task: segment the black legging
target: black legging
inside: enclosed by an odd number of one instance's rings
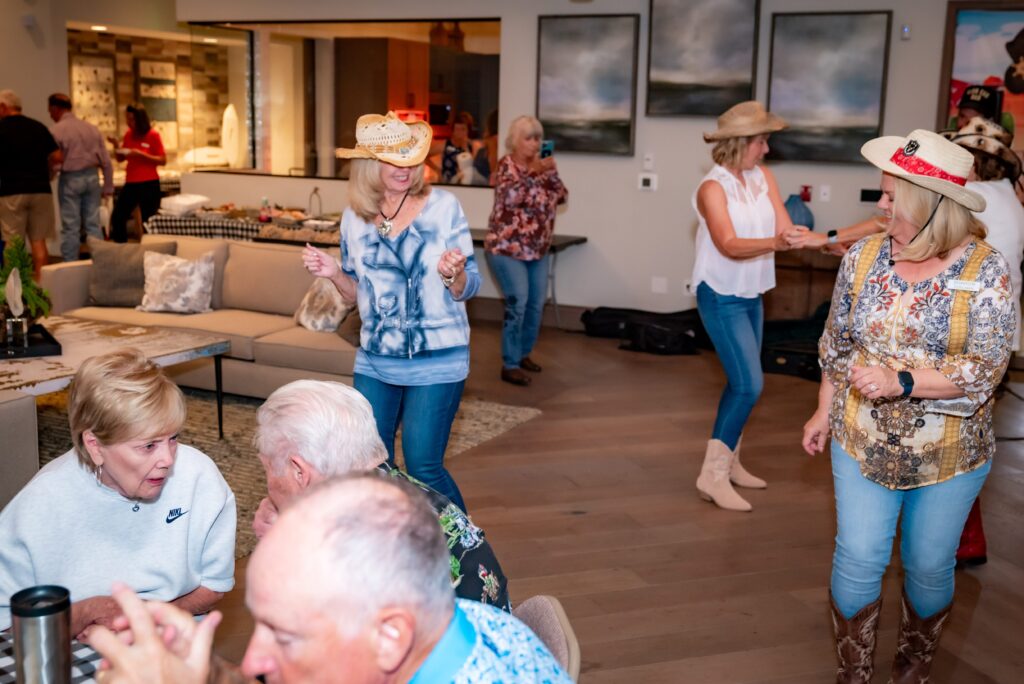
[[[110,238],[115,242],[122,243],[127,242],[127,222],[136,206],[140,207],[141,219],[143,223],[158,212],[161,199],[160,180],[151,180],[142,182],[126,183],[116,201],[111,218]]]

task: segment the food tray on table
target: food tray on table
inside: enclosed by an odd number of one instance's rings
[[[29,327],[27,348],[20,346],[13,348],[8,347],[6,338],[0,349],[0,359],[11,359],[50,356],[58,356],[62,354],[62,348],[60,344],[45,327],[39,324],[34,324]]]

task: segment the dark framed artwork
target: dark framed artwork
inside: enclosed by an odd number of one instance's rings
[[[555,141],[555,153],[568,152],[632,155],[634,148],[636,79],[639,14],[539,16],[536,114],[545,129],[545,137]]]
[[[940,130],[954,127],[958,104],[965,88],[970,85],[987,85],[996,87],[1001,95],[1004,127],[1020,130],[1024,123],[1024,2],[959,2],[948,2],[947,17],[936,128]],[[1014,149],[1024,147],[1019,142],[1020,136],[1014,136]]]
[[[690,115],[717,116],[735,104],[754,98],[760,0],[650,0],[646,115],[655,116]]]
[[[863,162],[859,149],[864,142],[880,135],[883,120],[892,16],[891,11],[837,13],[785,13],[773,15],[768,88],[768,109],[789,122],[789,129],[771,135],[769,159],[839,162]]]

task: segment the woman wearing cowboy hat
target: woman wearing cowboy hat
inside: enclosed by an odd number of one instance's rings
[[[789,250],[787,239],[807,230],[793,225],[784,207],[773,174],[760,163],[768,150],[768,135],[787,126],[781,118],[766,111],[758,101],[738,103],[718,118],[718,130],[704,135],[705,142],[713,142],[712,157],[715,163],[694,194],[692,204],[699,220],[692,282],[696,285],[698,311],[728,377],[696,487],[701,496],[726,510],[749,511],[752,507],[732,487],[765,488],[765,481],[748,473],[739,462],[739,441],[745,424],[762,390],[763,378],[760,356],[763,321],[762,294],[775,286],[774,252]]]
[[[424,122],[403,123],[391,111],[385,116],[369,114],[357,119],[355,149],[337,149],[337,157],[352,159],[348,194],[350,206],[344,212],[341,228],[342,263],[309,245],[303,252],[304,265],[312,274],[330,279],[346,301],[357,301],[362,325],[354,372],[354,386],[370,401],[381,436],[393,464],[395,435],[400,424],[406,471],[465,509],[461,493],[442,461],[469,367],[469,325],[464,302],[476,294],[481,283],[467,220],[457,199],[447,191],[432,188],[424,182],[424,161],[430,149],[431,127]]]
[[[1015,316],[1006,260],[982,239],[986,231],[973,212],[985,209],[985,198],[965,186],[975,159],[968,151],[932,132],[918,129],[905,138],[889,136],[871,140],[862,147],[863,156],[882,171],[880,208],[889,218],[886,232],[858,241],[844,257],[837,279],[829,319],[819,346],[822,377],[817,410],[804,427],[803,445],[808,454],[821,453],[830,437],[838,526],[831,582],[832,615],[838,642],[839,682],[868,682],[871,678],[882,578],[890,559],[897,522],[902,516],[900,553],[905,574],[898,646],[890,682],[925,682],[953,596],[954,557],[964,521],[990,469],[995,446],[992,424],[993,392],[1008,362]]]

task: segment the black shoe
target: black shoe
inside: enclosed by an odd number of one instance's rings
[[[520,362],[520,368],[526,371],[534,373],[538,373],[542,371],[542,367],[533,361],[527,356],[522,358]]]
[[[501,380],[519,386],[529,386],[532,379],[525,375],[520,368],[511,369],[503,368],[501,372]]]

